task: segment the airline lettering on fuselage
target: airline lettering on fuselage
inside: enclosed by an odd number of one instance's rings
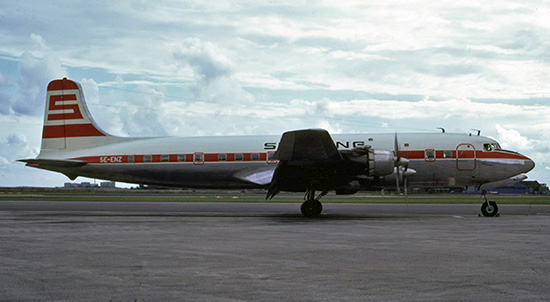
[[[365,146],[365,142],[363,141],[354,141],[350,142],[350,141],[341,142],[337,141],[335,146],[339,149],[343,149],[342,148],[346,149],[351,147],[352,148],[360,147],[361,146]],[[266,142],[268,143],[264,143],[264,150],[276,150],[277,146],[277,143],[273,142]]]
[[[264,150],[276,150],[277,144],[278,143],[273,143],[269,142],[264,144]]]
[[[101,164],[102,163],[122,163],[122,156],[104,156],[99,158]]]
[[[343,148],[350,148],[350,143],[349,141],[343,142],[338,142],[337,140],[336,145],[336,146],[338,149]],[[355,148],[358,147],[366,145],[364,141],[354,141],[352,142],[351,143],[351,148]]]

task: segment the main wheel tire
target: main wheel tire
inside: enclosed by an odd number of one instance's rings
[[[308,217],[315,217],[319,216],[322,211],[323,208],[321,203],[317,200],[308,200],[303,203],[302,204],[300,208],[303,215],[303,216]]]
[[[487,201],[489,202],[484,202],[481,207],[481,211],[484,217],[494,217],[498,215],[498,207],[496,202],[492,201]]]

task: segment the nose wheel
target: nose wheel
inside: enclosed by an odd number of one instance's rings
[[[488,201],[487,196],[485,190],[483,193],[485,200],[481,207],[481,211],[483,216],[488,217],[492,217],[499,216],[498,207],[497,203],[494,201]]]
[[[494,201],[487,201],[482,204],[481,209],[482,215],[486,217],[494,217],[500,214],[498,212],[498,207],[496,202]]]

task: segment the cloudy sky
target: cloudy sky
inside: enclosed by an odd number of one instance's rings
[[[449,132],[473,133],[480,128],[482,135],[494,137],[506,148],[518,151],[534,159],[538,165],[528,176],[547,184],[550,180],[550,3],[542,1],[385,1],[381,4],[370,4],[366,1],[293,1],[287,5],[279,1],[29,1],[5,1],[0,12],[0,186],[42,185],[59,186],[69,179],[55,173],[28,168],[15,159],[34,157],[39,153],[46,85],[51,79],[68,77],[81,83],[94,118],[109,133],[124,136],[279,134],[288,130],[307,128],[325,128],[333,133],[434,132],[441,126]]]

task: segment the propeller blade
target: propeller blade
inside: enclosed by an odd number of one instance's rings
[[[401,158],[398,141],[397,132],[396,131],[394,138],[394,145],[395,159],[396,179],[396,186],[397,196],[401,194],[400,182],[401,174],[400,164],[401,166]]]
[[[398,165],[395,169],[396,169],[396,189],[397,195],[399,195],[401,194],[400,185],[400,169]]]
[[[401,158],[400,153],[398,141],[397,133],[396,131],[394,138],[394,147],[395,155],[397,159],[396,162],[399,162]]]
[[[404,189],[406,201],[406,205],[408,206],[408,178],[404,172]]]

